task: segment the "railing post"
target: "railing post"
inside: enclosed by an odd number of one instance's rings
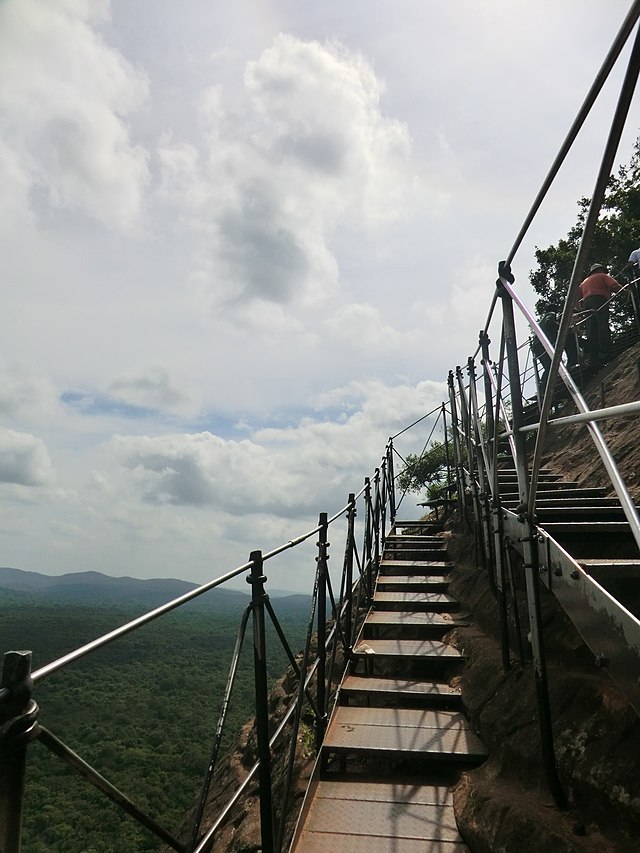
[[[469,484],[473,501],[474,510],[476,539],[478,544],[478,552],[482,566],[489,574],[490,580],[489,559],[487,555],[484,522],[484,515],[481,502],[480,492],[475,474],[475,465],[477,461],[477,456],[474,450],[475,441],[472,432],[470,409],[470,403],[465,392],[462,370],[459,365],[456,370],[463,428],[466,439],[466,452],[468,464]],[[481,479],[481,471],[478,475]]]
[[[365,571],[365,577],[367,598],[370,602],[372,595],[371,568],[372,556],[372,507],[371,484],[369,477],[365,477],[364,481],[365,485],[364,491],[365,497],[366,514],[365,523],[365,545],[363,559],[363,567]]]
[[[319,539],[317,543],[318,551],[317,561],[318,565],[317,633],[318,666],[316,676],[317,680],[316,689],[317,712],[315,738],[316,750],[320,750],[326,729],[327,715],[326,680],[326,613],[328,558],[328,520],[327,512],[319,514]]]
[[[393,455],[393,440],[391,436],[389,440],[387,458],[387,469],[389,489],[390,521],[392,525],[395,523],[396,515],[395,488],[395,479]]]
[[[500,626],[502,666],[505,672],[511,667],[510,654],[506,590],[504,571],[503,532],[498,472],[498,422],[494,416],[492,387],[489,373],[490,367],[489,349],[490,339],[484,330],[480,335],[485,395],[486,419],[486,427],[492,464],[490,476],[491,484],[491,511],[494,547],[495,570]]]
[[[386,459],[383,459],[381,465],[380,494],[380,530],[381,542],[383,545],[386,537],[387,496],[387,489],[388,485],[387,480]]]
[[[380,469],[376,467],[374,477],[375,497],[373,511],[373,524],[374,546],[374,563],[376,572],[379,565],[380,557]]]
[[[529,492],[530,486],[525,440],[521,428],[523,424],[522,391],[521,387],[515,325],[512,300],[499,278],[496,284],[502,302],[504,330],[513,421],[513,438],[516,451],[515,461],[519,488],[520,505],[517,510],[520,514],[524,529],[522,538],[532,654],[533,658],[543,761],[550,790],[558,808],[566,808],[566,798],[557,773],[544,645],[542,633],[539,581],[538,537],[534,519],[528,515]],[[503,270],[501,263],[500,275],[510,275],[509,271]]]
[[[27,743],[37,728],[36,718],[38,707],[31,698],[32,685],[31,678],[31,651],[10,651],[5,654],[0,689],[0,802],[0,852],[5,853],[20,853],[25,780]]]
[[[458,507],[461,520],[465,523],[466,517],[464,498],[464,473],[460,443],[459,422],[458,422],[453,371],[449,371],[448,378],[448,383],[451,412],[452,434],[456,472]]]
[[[350,493],[348,499],[349,507],[347,515],[347,533],[346,556],[346,577],[345,582],[347,597],[345,615],[345,634],[348,646],[347,653],[350,659],[353,646],[353,566],[354,544],[354,537],[356,509],[355,493]]]
[[[263,573],[263,562],[262,551],[252,551],[249,558],[252,563],[250,574],[246,581],[251,584],[252,593],[254,663],[254,670],[256,705],[256,725],[258,756],[260,764],[259,769],[260,816],[261,830],[261,850],[265,853],[274,853],[274,832],[272,798],[271,759],[269,740],[268,683],[267,676],[266,645],[264,603],[266,596],[264,584],[267,579]]]
[[[493,588],[496,584],[491,521],[489,483],[489,472],[492,466],[489,460],[489,455],[482,432],[477,397],[475,361],[470,357],[467,365],[469,380],[470,431],[475,449],[476,464],[478,480],[480,490],[478,496],[485,547],[489,579]]]

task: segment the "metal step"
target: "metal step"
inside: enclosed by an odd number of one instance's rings
[[[459,609],[459,603],[455,598],[443,593],[430,593],[410,591],[399,591],[394,592],[376,591],[373,596],[374,606],[378,609],[392,609],[401,606],[408,609],[421,610],[428,610],[432,612],[451,612]]]
[[[628,522],[616,521],[561,521],[557,522],[545,522],[539,525],[554,539],[576,560],[600,558],[625,559],[639,558],[639,551]]]
[[[608,580],[627,579],[632,579],[636,578],[640,580],[640,559],[586,559],[582,558],[577,560],[582,568],[590,575],[600,582],[604,582]]]
[[[340,697],[349,699],[354,696],[363,697],[368,699],[372,697],[381,698],[390,698],[400,701],[410,699],[414,700],[421,699],[428,705],[458,705],[461,701],[461,690],[457,687],[453,687],[446,683],[431,680],[390,678],[347,675],[344,679],[340,688]]]
[[[425,758],[476,763],[485,759],[488,754],[486,747],[470,729],[468,720],[461,712],[435,709],[377,708],[365,707],[337,706],[332,716],[322,746],[323,755],[356,753],[361,756],[391,757],[395,760],[414,758]]]
[[[445,543],[442,537],[438,535],[422,534],[389,533],[385,540],[385,545],[394,544],[402,544],[409,543],[413,545],[420,544],[441,545]]]
[[[548,497],[540,498],[536,496],[536,508],[545,509],[553,508],[592,507],[618,507],[622,505],[617,497],[572,497],[568,498]],[[513,509],[519,504],[519,498],[506,499],[502,498],[501,503],[504,508]]]
[[[547,499],[564,498],[571,499],[579,497],[605,497],[607,494],[607,489],[600,487],[573,487],[563,483],[560,488],[556,489],[541,488],[536,490],[536,500],[541,499]],[[519,501],[519,493],[514,491],[506,492],[500,492],[502,501],[507,501],[512,500]]]
[[[463,655],[454,647],[436,640],[427,639],[415,640],[395,639],[376,640],[372,639],[358,641],[353,650],[353,656],[362,660],[381,658],[392,659],[402,658],[406,660],[450,661],[454,662],[463,661]]]
[[[572,521],[604,522],[625,521],[626,517],[622,506],[556,506],[546,507],[536,504],[536,515],[538,523],[544,526],[546,521],[555,522]]]
[[[452,791],[446,786],[416,784],[416,780],[387,782],[359,779],[353,781],[321,780],[316,787],[313,800],[297,842],[292,850],[307,853],[386,853],[397,851],[404,853],[469,853],[458,831],[453,808]]]
[[[396,549],[385,549],[384,557],[385,562],[402,561],[446,561],[447,552],[446,548],[434,548],[422,547],[414,548],[405,547]]]
[[[412,574],[378,574],[377,587],[379,591],[393,591],[393,589],[400,589],[429,592],[440,591],[446,591],[450,583],[449,578],[443,575],[433,575],[423,576]]]
[[[453,562],[442,560],[410,560],[400,559],[394,560],[383,558],[380,563],[380,571],[383,575],[388,576],[397,573],[406,574],[427,575],[438,575],[446,573],[454,565]]]
[[[388,629],[393,629],[397,635],[407,636],[408,631],[415,637],[425,636],[444,635],[453,628],[463,627],[469,624],[468,619],[449,613],[438,613],[422,612],[414,610],[373,610],[364,621],[363,629],[363,637],[379,636],[379,631],[384,629],[388,634]]]

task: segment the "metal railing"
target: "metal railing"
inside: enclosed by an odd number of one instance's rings
[[[519,618],[514,588],[513,552],[521,555],[526,593],[531,658],[533,662],[542,750],[549,787],[559,808],[566,803],[556,768],[541,612],[540,580],[554,593],[598,659],[640,713],[640,621],[588,574],[537,522],[536,505],[542,457],[549,428],[575,423],[585,424],[637,547],[640,568],[640,520],[634,501],[596,422],[606,419],[635,416],[640,412],[640,400],[590,411],[563,357],[567,335],[575,322],[574,311],[611,170],[640,70],[640,33],[636,35],[578,247],[555,342],[550,342],[515,287],[510,263],[621,49],[640,18],[640,2],[634,2],[615,42],[506,261],[499,262],[496,287],[477,349],[467,362],[467,377],[459,366],[449,373],[449,398],[456,468],[459,482],[459,506],[464,518],[467,497],[472,507],[479,566],[486,571],[497,598],[504,669],[511,665],[511,636],[508,623],[510,606],[514,620]],[[529,327],[550,361],[542,388],[535,363],[529,365],[530,341],[518,344],[515,309]],[[499,470],[509,464],[515,472],[518,506],[510,511],[502,505],[499,484]],[[552,418],[558,380],[578,414]],[[538,400],[537,423],[525,422],[526,387],[535,380]],[[489,349],[491,325],[499,327],[499,356],[492,361]],[[517,655],[523,660],[524,647],[519,623],[517,627]],[[634,297],[635,327],[640,330],[640,318]],[[476,373],[479,366],[483,379],[479,390]],[[635,281],[630,290],[635,295]]]
[[[389,441],[380,465],[357,493],[350,493],[346,504],[330,517],[321,512],[316,527],[268,552],[252,551],[247,562],[31,672],[30,651],[9,651],[5,654],[0,691],[0,849],[5,853],[20,853],[27,754],[32,742],[39,742],[166,845],[180,853],[204,853],[212,848],[218,831],[255,776],[259,780],[261,845],[264,853],[283,850],[286,842],[288,804],[293,776],[296,745],[304,707],[310,709],[314,719],[316,749],[322,744],[330,708],[343,670],[350,657],[360,622],[369,606],[386,534],[396,515],[393,438]],[[38,684],[84,658],[176,610],[213,589],[243,574],[251,587],[251,600],[242,614],[208,762],[186,840],[177,838],[41,723],[36,698]],[[257,749],[258,760],[216,818],[203,827],[206,804],[220,759],[220,751],[241,652],[251,621],[252,629]],[[266,587],[265,565],[285,552],[298,546],[316,536],[316,567],[304,650],[299,663],[283,630]],[[273,736],[269,734],[267,650],[265,624],[270,620],[297,680],[296,692]],[[272,768],[272,747],[287,734],[289,745],[280,791],[275,783]],[[342,519],[344,543],[341,566],[333,574],[329,569],[329,530],[339,540]]]

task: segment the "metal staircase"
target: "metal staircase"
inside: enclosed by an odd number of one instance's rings
[[[426,853],[461,853],[468,850],[456,827],[451,788],[462,768],[476,765],[486,759],[487,749],[469,727],[454,678],[464,664],[462,653],[444,641],[445,634],[456,626],[469,624],[459,612],[459,603],[447,594],[448,574],[451,567],[440,525],[404,522],[394,527],[386,540],[371,608],[365,619],[342,682],[290,850],[314,853],[321,851],[382,853],[391,850]]]

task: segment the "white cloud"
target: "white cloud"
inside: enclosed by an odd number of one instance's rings
[[[114,398],[135,406],[179,413],[188,412],[192,409],[189,397],[184,391],[181,383],[164,368],[157,365],[150,368],[146,372],[134,373],[128,373],[111,382],[107,389],[107,393]]]
[[[55,473],[46,447],[43,441],[30,434],[7,429],[0,429],[0,483],[21,485],[30,487],[51,485],[55,478]]]
[[[194,434],[175,434],[152,437],[119,436],[112,442],[116,457],[130,473],[122,487],[150,505],[164,505],[214,507],[243,515],[268,512],[280,517],[292,517],[307,513],[321,505],[334,505],[357,486],[363,472],[370,472],[379,460],[388,437],[439,405],[446,390],[442,383],[424,382],[417,387],[401,386],[393,388],[377,382],[351,384],[322,399],[323,403],[340,410],[331,417],[303,418],[295,427],[259,429],[252,438],[240,441],[226,440],[209,432]]]
[[[411,186],[406,169],[410,146],[406,126],[382,113],[380,102],[383,86],[366,60],[337,43],[306,42],[288,35],[279,35],[258,60],[246,64],[244,99],[240,104],[227,105],[219,87],[208,88],[200,99],[200,116],[207,143],[208,165],[201,167],[194,147],[164,139],[160,152],[164,197],[173,194],[202,221],[202,231],[210,230],[210,253],[207,262],[200,261],[200,274],[208,280],[216,302],[236,307],[256,299],[285,304],[301,299],[311,306],[335,292],[340,273],[331,246],[332,234],[347,215],[373,226],[397,216],[403,191]]]
[[[140,105],[147,93],[147,79],[103,40],[95,28],[108,14],[109,4],[69,0],[53,3],[42,0],[5,0],[0,6],[0,128],[6,149],[0,161],[13,178],[12,194],[4,186],[0,211],[26,204],[25,187],[38,194],[37,208],[78,210],[110,225],[129,226],[140,216],[143,192],[149,178],[146,152],[133,142],[124,118]]]
[[[23,418],[30,421],[50,415],[53,410],[57,405],[57,397],[55,389],[51,383],[43,377],[37,375],[20,362],[6,360],[0,357],[0,414],[6,419]]]

